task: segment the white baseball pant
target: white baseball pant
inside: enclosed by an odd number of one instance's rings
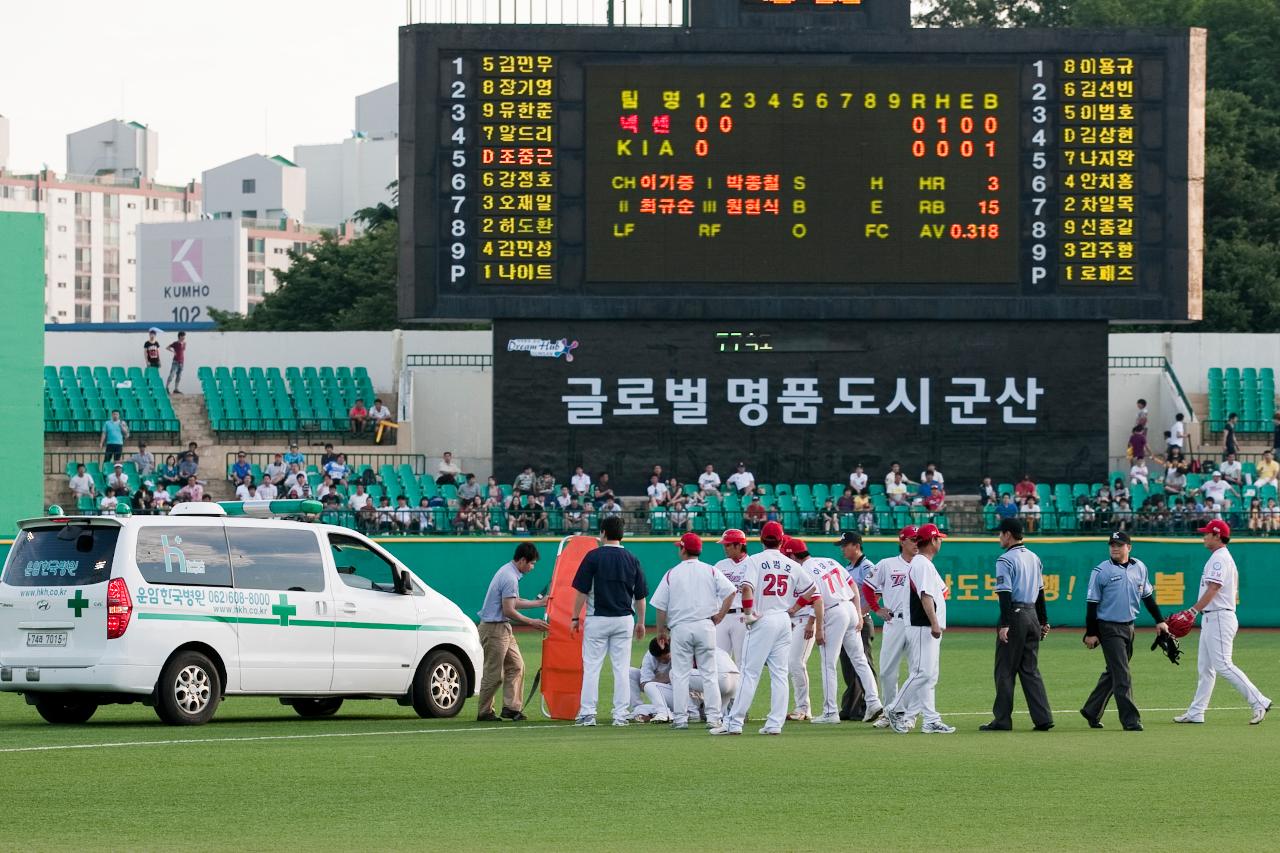
[[[734,698],[738,692],[741,680],[740,672],[718,672],[718,681],[722,713],[727,714]],[[701,670],[695,669],[690,674],[689,687],[691,694],[704,694],[704,685]]]
[[[785,611],[777,610],[764,615],[748,629],[743,651],[744,661],[740,687],[732,706],[728,727],[732,731],[740,732],[752,702],[765,666],[769,666],[771,695],[770,710],[765,723],[766,728],[780,731],[785,720],[789,695],[788,684],[788,664],[791,640],[791,625]]]
[[[683,622],[671,627],[671,679],[673,696],[674,720],[676,724],[687,724],[690,688],[690,676],[695,656],[702,664],[701,671],[704,675],[701,686],[706,720],[710,723],[717,725],[721,722],[721,699],[719,688],[715,627],[709,618],[697,621]]]
[[[840,648],[844,649],[851,661],[864,690],[867,706],[872,707],[880,702],[875,678],[865,656],[860,630],[855,627],[856,619],[853,604],[847,601],[824,611],[824,643],[820,648],[823,691],[823,715],[834,715],[838,713],[840,696],[838,688],[837,671]]]
[[[716,632],[717,646],[730,654],[736,664],[741,668],[743,664],[743,647],[747,631],[744,619],[740,612],[727,614],[723,620],[716,626]]]
[[[900,684],[899,680],[901,664],[906,656],[907,648],[907,632],[909,627],[903,618],[895,618],[884,623],[880,635],[879,667],[882,691],[881,700],[886,708],[892,706],[899,691]]]
[[[583,673],[579,716],[595,716],[599,690],[599,676],[606,654],[610,657],[613,671],[613,719],[623,721],[628,718],[629,696],[629,674],[634,620],[634,616],[609,617],[589,616],[583,628]]]
[[[790,655],[788,666],[794,693],[794,710],[798,713],[810,714],[811,710],[809,674],[807,664],[815,642],[815,637],[804,638],[805,628],[812,616],[792,618]]]
[[[1231,683],[1254,710],[1267,707],[1272,701],[1262,694],[1241,669],[1235,666],[1232,659],[1234,638],[1238,630],[1238,621],[1235,612],[1230,610],[1207,611],[1203,614],[1198,649],[1198,667],[1199,677],[1196,693],[1186,715],[1197,719],[1202,718],[1209,705],[1218,673]]]
[[[939,674],[940,640],[932,637],[930,628],[906,626],[909,674],[898,693],[891,708],[887,709],[894,713],[906,713],[910,719],[917,713],[922,714],[926,724],[941,722],[941,718],[936,709],[935,702],[936,685]]]

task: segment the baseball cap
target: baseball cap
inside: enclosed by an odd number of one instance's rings
[[[792,537],[788,537],[784,542],[780,549],[782,553],[788,556],[793,556],[799,553],[807,553],[808,549],[806,543],[801,539]]]
[[[917,535],[917,526],[909,524],[902,528],[898,537],[900,541],[908,541],[915,540]]]
[[[927,523],[917,528],[916,539],[917,542],[928,542],[935,538],[946,538],[946,534],[942,533],[936,525],[931,523]]]
[[[1221,538],[1225,539],[1230,537],[1231,533],[1230,526],[1224,521],[1220,519],[1215,519],[1210,521],[1203,527],[1197,528],[1198,532],[1205,533],[1215,533]]]
[[[785,531],[782,525],[776,521],[768,521],[762,527],[760,534],[760,539],[775,539],[782,541],[785,536]]]
[[[747,540],[745,533],[741,529],[731,528],[724,531],[719,541],[720,544],[746,544]]]
[[[842,533],[841,537],[835,544],[839,546],[850,544],[862,544],[862,537],[859,533],[852,531],[847,531]]]
[[[675,544],[682,548],[688,553],[692,555],[697,555],[701,553],[703,545],[701,537],[697,534],[691,532],[683,535],[677,540]]]
[[[997,529],[1000,533],[1010,533],[1016,538],[1022,538],[1024,530],[1022,522],[1015,518],[1006,518],[1001,521]]]
[[[1109,543],[1113,545],[1120,544],[1130,544],[1131,540],[1129,535],[1127,532],[1120,530],[1115,530],[1110,536]]]

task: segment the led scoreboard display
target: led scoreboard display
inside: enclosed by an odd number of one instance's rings
[[[1199,317],[1203,159],[1203,32],[1157,34],[1006,31],[827,32],[748,29],[639,30],[414,26],[401,31],[401,314],[407,318],[449,317],[762,319],[796,315],[814,319],[1086,319],[1176,321]],[[742,0],[743,8],[780,4]],[[837,9],[861,4],[805,4]]]

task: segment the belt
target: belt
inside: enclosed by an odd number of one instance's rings
[[[739,608],[733,608],[726,612],[728,612],[728,614],[732,614],[741,613],[743,609]]]
[[[1036,603],[1032,602],[1013,602],[1013,606],[1016,608],[1034,608]]]
[[[1234,608],[1220,608],[1216,609],[1210,610],[1207,609],[1202,612],[1206,614],[1222,612],[1234,612]]]

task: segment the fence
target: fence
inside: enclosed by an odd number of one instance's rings
[[[384,464],[398,468],[403,464],[409,465],[415,475],[427,474],[427,457],[421,454],[371,453],[358,453],[344,452],[348,467],[357,471],[369,466],[376,474]],[[246,461],[251,465],[262,467],[273,461],[276,454],[268,452],[246,452]],[[238,458],[238,452],[227,452],[224,472],[228,471]],[[309,454],[306,464],[319,466],[320,454]]]
[[[405,0],[406,24],[474,24],[529,25],[545,24],[571,26],[656,27],[680,27],[688,23],[690,0],[562,0],[558,2],[527,0]]]

